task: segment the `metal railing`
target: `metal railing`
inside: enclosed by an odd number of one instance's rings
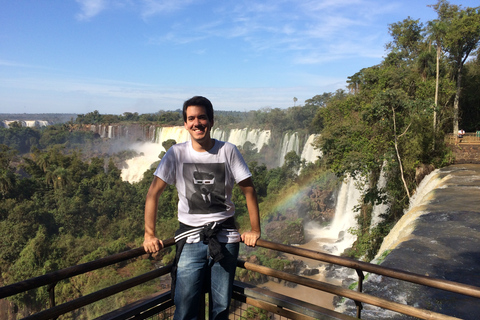
[[[460,138],[458,134],[448,134],[445,136],[445,140],[447,144],[452,144],[456,145],[460,144],[463,145],[474,144],[472,145],[480,144],[480,131],[476,131],[478,132],[470,133],[466,133],[461,137]]]
[[[425,276],[342,257],[301,248],[276,243],[259,239],[257,246],[354,269],[358,275],[358,285],[356,291],[331,284],[296,275],[239,260],[237,266],[241,268],[305,286],[347,298],[352,299],[357,304],[357,318],[360,318],[363,304],[367,304],[423,319],[458,319],[453,317],[383,299],[361,292],[365,272],[373,273],[405,281],[448,291],[480,299],[480,288],[451,281]],[[62,315],[169,273],[172,266],[163,267],[79,298],[70,301],[57,306],[55,302],[54,288],[56,283],[62,280],[143,255],[145,252],[142,247],[97,260],[57,271],[0,288],[0,299],[47,285],[50,293],[50,308],[25,318],[26,319],[54,319]],[[308,318],[325,319],[355,319],[349,316],[294,299],[256,287],[236,282],[234,294],[235,299],[292,319],[304,319]],[[126,319],[130,316],[134,315],[136,319],[144,319],[151,315],[162,311],[173,306],[173,301],[168,298],[169,294],[162,294],[123,308],[105,316],[99,319]],[[164,240],[164,247],[174,245],[173,239]]]

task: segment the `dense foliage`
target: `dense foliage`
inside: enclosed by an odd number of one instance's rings
[[[402,215],[417,185],[416,171],[424,165],[440,167],[450,163],[451,157],[444,143],[445,134],[458,131],[459,125],[467,131],[474,132],[480,128],[479,105],[476,92],[478,88],[479,56],[467,61],[468,56],[478,47],[480,39],[480,8],[462,8],[441,0],[433,8],[438,14],[438,19],[430,22],[425,26],[417,20],[408,18],[400,22],[391,24],[389,28],[393,41],[387,44],[388,53],[384,60],[378,65],[363,69],[349,78],[348,85],[350,93],[339,90],[326,106],[319,111],[324,127],[322,134],[317,143],[324,153],[323,161],[339,176],[351,176],[363,181],[367,188],[364,198],[364,205],[359,208],[359,230],[352,230],[359,238],[352,254],[358,258],[366,254],[370,260],[375,254],[379,244],[378,238],[382,238]],[[391,209],[385,214],[385,222],[375,230],[370,230],[371,208],[380,201],[388,203]],[[381,171],[386,176],[387,184],[380,189],[376,184]]]
[[[295,211],[302,211],[303,215],[288,222],[296,229],[304,220],[320,220],[319,202],[310,195],[319,190],[334,190],[338,182],[331,172],[342,178],[350,176],[364,182],[366,189],[358,214],[359,228],[350,231],[359,237],[355,245],[347,254],[357,258],[372,259],[383,237],[400,217],[417,185],[416,170],[422,165],[444,166],[452,161],[443,137],[458,124],[468,132],[480,130],[480,100],[477,93],[480,82],[480,58],[474,54],[478,45],[479,9],[463,9],[441,0],[432,8],[439,14],[439,18],[425,25],[410,18],[391,24],[389,30],[393,40],[387,46],[388,54],[379,65],[363,69],[349,77],[347,90],[320,94],[306,101],[304,106],[294,106],[284,110],[276,108],[245,112],[216,112],[216,126],[248,127],[270,129],[276,137],[281,132],[322,133],[316,144],[322,149],[323,157],[314,164],[304,164],[295,152],[287,154],[283,166],[269,169],[263,161],[269,154],[261,156],[247,143],[240,148],[252,172],[264,221]],[[143,204],[153,171],[149,169],[139,183],[131,184],[120,179],[119,163],[134,155],[127,151],[115,154],[109,153],[108,142],[91,133],[78,130],[82,125],[125,122],[183,125],[181,110],[151,114],[100,115],[97,111],[79,116],[73,121],[41,129],[16,126],[0,131],[0,284],[8,284],[142,245],[143,237]],[[173,252],[168,250],[154,260],[138,259],[128,266],[113,266],[93,274],[78,277],[58,284],[57,298],[60,303],[117,282],[123,277],[144,272],[159,264],[171,261]],[[174,187],[168,187],[160,200],[157,228],[163,238],[171,237],[177,226],[176,217],[177,196]],[[159,284],[154,282],[121,296],[120,301],[109,300],[84,311],[90,318],[144,294],[158,290]],[[47,298],[46,288],[33,293],[26,293],[12,298],[20,306],[36,310],[43,307]],[[241,190],[235,187],[233,195],[241,228],[248,227],[248,216]],[[389,205],[384,221],[374,228],[370,228],[372,208],[381,201]],[[284,269],[289,263],[274,256],[260,255],[259,262]],[[385,175],[387,184],[381,187],[376,184],[381,173]],[[466,32],[463,38],[455,36],[459,27]],[[175,141],[167,141],[164,146],[168,149]],[[272,141],[273,146],[278,148],[280,141]]]
[[[118,154],[86,157],[78,148],[82,143],[103,150],[102,144],[110,144],[109,140],[93,136],[90,132],[70,132],[69,125],[48,127],[43,129],[20,128],[0,129],[3,136],[11,138],[2,141],[15,147],[22,138],[28,135],[35,137],[28,153],[21,148],[17,150],[4,144],[0,144],[0,262],[1,284],[9,284],[140,246],[143,241],[143,206],[154,168],[146,172],[142,181],[132,184],[122,180],[117,166]],[[57,303],[63,302],[120,281],[122,277],[144,272],[153,268],[159,263],[170,263],[174,252],[167,250],[153,260],[138,259],[128,266],[113,266],[91,274],[74,278],[57,285]],[[291,153],[286,156],[284,167],[268,170],[265,164],[249,163],[260,202],[270,199],[281,192],[283,186],[295,179],[302,164],[298,155]],[[178,225],[176,219],[177,197],[175,187],[169,186],[160,199],[157,227],[158,233],[163,238],[171,238]],[[24,308],[26,312],[40,310],[48,297],[45,287],[34,293],[25,293],[12,298],[15,303]],[[241,229],[248,228],[249,222],[245,200],[239,188],[235,188],[234,193],[238,219]],[[102,302],[101,306],[95,305],[87,308],[88,317],[99,315],[115,307],[114,303]],[[159,283],[154,282],[139,289],[144,294],[158,290]],[[122,302],[134,300],[139,292],[123,294]],[[168,140],[162,144],[168,149],[176,141]],[[51,145],[44,148],[42,141],[50,141]],[[246,158],[253,157],[253,153],[244,153]],[[264,215],[270,214],[266,208]]]

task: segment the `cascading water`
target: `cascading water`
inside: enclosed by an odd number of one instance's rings
[[[282,166],[284,163],[284,159],[286,154],[291,151],[295,151],[298,155],[300,151],[299,148],[299,140],[297,131],[292,133],[286,133],[283,138],[282,141],[282,147],[281,152],[279,158],[279,166]]]
[[[164,148],[154,143],[148,142],[144,143],[140,143],[131,147],[143,155],[126,160],[126,168],[122,169],[121,173],[121,177],[123,181],[128,181],[132,183],[142,180],[144,173],[151,168],[152,164],[159,160],[159,155]]]
[[[28,127],[32,128],[37,126],[37,121],[35,120],[25,120],[27,121],[22,121],[24,122],[26,127]]]
[[[245,128],[243,129],[232,129],[227,132],[221,129],[214,129],[212,132],[212,137],[219,140],[223,141],[227,141],[236,145],[242,147],[247,141],[252,143],[259,153],[263,146],[268,144],[270,140],[271,132],[270,130],[250,129]]]
[[[384,214],[387,210],[389,206],[385,203],[381,203],[374,206],[372,212],[372,216],[371,220],[370,229],[374,228],[377,224],[381,222],[383,219],[380,214]],[[384,169],[386,164],[384,163],[381,169],[380,175],[377,184],[377,189],[380,189],[385,188],[387,180],[386,181],[385,173]]]
[[[378,259],[383,252],[389,248],[393,248],[397,242],[405,236],[411,233],[414,228],[415,221],[423,212],[422,207],[420,204],[429,200],[429,196],[432,196],[432,190],[437,189],[442,182],[442,179],[438,176],[439,169],[436,169],[424,178],[418,187],[415,194],[411,197],[409,207],[405,212],[404,216],[400,219],[390,231],[390,233],[384,238],[381,246],[375,259]]]
[[[108,126],[108,138],[110,139],[115,138],[113,128],[114,130],[113,126]]]
[[[167,140],[172,139],[179,143],[190,140],[189,132],[182,126],[166,127],[160,127],[150,126],[143,129],[143,134],[144,140],[152,141],[149,143],[138,143],[128,146],[129,149],[133,149],[142,155],[127,161],[127,168],[122,169],[122,179],[133,183],[141,180],[143,173],[150,168],[151,164],[158,160],[158,156],[164,149],[161,144]],[[271,135],[271,130],[249,129],[235,129],[225,130],[216,127],[212,132],[212,137],[216,139],[232,143],[242,148],[247,141],[253,144],[252,149],[257,149],[257,152],[261,152],[262,148],[270,143]],[[291,133],[285,134],[282,140],[284,142],[277,158],[283,165],[283,160],[286,153],[293,150],[298,153],[302,151],[301,158],[309,162],[314,162],[321,156],[321,152],[313,148],[312,143],[317,135],[311,135],[306,138],[305,146],[302,149],[299,142],[298,133]],[[97,133],[102,137],[107,138],[119,138],[121,134],[128,135],[128,129],[101,125],[96,126],[92,125],[90,130]]]
[[[311,236],[310,242],[298,246],[309,250],[327,252],[336,255],[340,255],[344,250],[351,247],[356,239],[354,235],[350,234],[348,230],[357,226],[356,219],[357,212],[353,209],[358,205],[362,195],[362,188],[358,189],[355,181],[351,178],[347,178],[342,183],[338,193],[334,219],[329,226],[316,226],[312,223],[305,227],[305,232]],[[302,300],[328,308],[333,310],[333,299],[334,295],[320,292],[301,286],[289,288],[282,284],[270,281],[262,285],[271,290],[290,296],[301,297]],[[305,264],[307,269],[318,269],[319,273],[307,277],[312,279],[341,286],[341,282],[351,270],[347,268],[338,268],[333,272],[327,270],[327,265],[315,260],[303,259],[296,256],[292,259],[301,259]]]
[[[356,182],[353,178],[349,177],[343,181],[337,196],[334,219],[328,227],[321,227],[313,225],[306,226],[306,231],[313,237],[313,241],[317,242],[319,248],[332,254],[339,255],[346,249],[351,247],[357,238],[349,232],[350,229],[357,227],[357,224],[355,207],[358,206],[362,196],[363,190],[358,188]]]
[[[310,134],[306,140],[305,145],[302,151],[301,158],[301,159],[305,159],[308,162],[315,162],[318,158],[322,156],[322,154],[321,150],[317,149],[314,148],[313,144],[316,138],[320,136],[321,135],[313,134],[311,136]]]
[[[23,127],[28,127],[32,128],[39,127],[44,127],[50,125],[49,121],[43,120],[2,120],[4,121],[0,121],[0,127],[9,128],[10,128],[10,125],[14,122],[21,123],[19,124]]]
[[[182,126],[176,126],[172,127],[157,127],[156,132],[153,143],[154,142],[161,145],[164,142],[171,139],[176,141],[177,143],[181,143],[189,140],[190,138],[188,131]],[[163,147],[162,147],[160,151],[165,151]]]

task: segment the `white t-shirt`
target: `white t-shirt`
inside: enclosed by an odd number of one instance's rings
[[[221,141],[215,140],[213,148],[205,152],[198,152],[194,150],[190,141],[173,145],[167,152],[162,159],[154,174],[167,183],[175,185],[177,190],[179,199],[178,208],[178,220],[186,225],[197,227],[205,225],[211,222],[222,222],[234,215],[235,208],[231,198],[233,185],[252,176],[248,167],[235,145]],[[238,242],[238,231],[233,234],[229,235],[222,232],[223,236],[219,236],[219,242]],[[224,236],[228,237],[227,241],[223,241]]]

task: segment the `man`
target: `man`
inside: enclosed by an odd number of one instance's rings
[[[168,184],[175,184],[178,192],[178,219],[181,225],[175,236],[177,249],[173,273],[174,284],[172,290],[176,307],[174,319],[197,319],[200,300],[205,285],[210,289],[211,295],[210,319],[228,319],[228,310],[231,298],[240,238],[247,246],[254,246],[260,237],[259,213],[257,199],[250,172],[242,156],[233,144],[216,140],[211,138],[211,129],[214,123],[213,106],[206,97],[196,96],[184,102],[183,109],[184,125],[191,137],[190,141],[172,146],[164,156],[154,174],[154,178],[147,194],[145,206],[145,238],[143,246],[147,253],[154,253],[163,248],[163,242],[155,235],[155,227],[158,199]],[[235,226],[233,218],[235,211],[231,197],[234,183],[238,184],[245,196],[250,219],[251,229],[240,236]]]

